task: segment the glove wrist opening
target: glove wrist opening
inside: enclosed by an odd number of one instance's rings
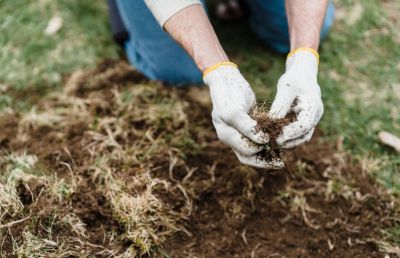
[[[211,72],[217,69],[222,66],[232,66],[236,68],[238,68],[238,67],[235,63],[231,62],[227,61],[229,62],[220,62],[204,70],[203,75],[203,79]]]

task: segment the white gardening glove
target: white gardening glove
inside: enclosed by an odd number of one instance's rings
[[[267,161],[262,159],[256,154],[262,150],[262,144],[266,144],[269,140],[268,136],[261,132],[256,132],[256,121],[250,118],[249,113],[256,103],[255,96],[250,86],[233,63],[225,62],[216,65],[206,70],[203,77],[205,84],[209,85],[211,99],[213,104],[212,119],[219,139],[223,142],[231,147],[241,163],[255,167],[271,169],[279,169],[284,166],[283,162],[277,158]]]
[[[269,113],[269,115],[275,118],[284,118],[289,111],[294,111],[297,115],[297,120],[284,127],[281,134],[276,141],[279,146],[283,148],[292,148],[307,142],[311,139],[315,127],[322,116],[324,110],[321,98],[321,91],[317,81],[318,65],[318,53],[311,49],[306,48],[293,51],[289,55],[286,62],[286,71],[281,77],[278,82],[277,89],[277,93]]]

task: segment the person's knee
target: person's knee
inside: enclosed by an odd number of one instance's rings
[[[180,86],[195,85],[199,85],[203,83],[202,76],[201,72],[195,67],[184,67],[180,68],[174,67],[168,67],[168,63],[167,65],[154,66],[153,77],[152,79],[162,81],[169,85]]]
[[[178,45],[159,25],[145,4],[141,1],[131,0],[133,1],[117,0],[117,6],[123,22],[127,29],[130,37],[124,43],[124,48],[130,64],[150,79],[159,80],[172,85],[197,84],[201,84],[202,80],[201,73],[198,69],[193,61],[183,48]]]
[[[125,49],[129,62],[135,69],[144,74],[147,78],[164,82],[169,85],[177,85],[175,86],[198,84],[202,84],[202,74],[195,64],[190,58],[180,54],[176,54],[174,59],[169,57],[167,52],[165,56],[161,53],[148,55],[148,51],[146,51],[136,48],[133,42],[127,41],[125,45]]]

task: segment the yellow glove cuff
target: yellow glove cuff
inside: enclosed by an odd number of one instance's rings
[[[288,58],[296,53],[300,51],[307,51],[313,54],[317,59],[317,63],[319,64],[319,55],[317,51],[311,48],[305,47],[299,47],[301,48],[297,48],[291,51],[287,56],[287,58]]]
[[[218,68],[222,66],[232,66],[236,68],[238,67],[235,63],[231,62],[220,62],[204,70],[203,74],[203,78],[207,76],[206,75]]]

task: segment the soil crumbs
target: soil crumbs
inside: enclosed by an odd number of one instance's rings
[[[268,114],[268,106],[264,103],[260,103],[251,111],[250,116],[257,122],[256,129],[257,131],[261,131],[265,133],[269,136],[270,140],[269,144],[271,148],[277,149],[277,145],[276,140],[281,134],[284,127],[293,122],[297,120],[295,112],[290,112],[286,117],[282,118],[275,119],[271,118]]]
[[[43,97],[27,115],[6,109],[0,117],[1,220],[1,257],[23,257],[32,255],[39,257],[172,257],[380,257],[389,252],[390,243],[384,237],[382,230],[395,226],[399,214],[397,201],[377,185],[356,160],[315,136],[311,143],[284,154],[286,169],[274,172],[241,166],[230,149],[218,141],[211,122],[209,98],[205,89],[184,89],[168,88],[146,81],[125,63],[106,62],[94,70],[77,72],[71,76],[63,92]]]

